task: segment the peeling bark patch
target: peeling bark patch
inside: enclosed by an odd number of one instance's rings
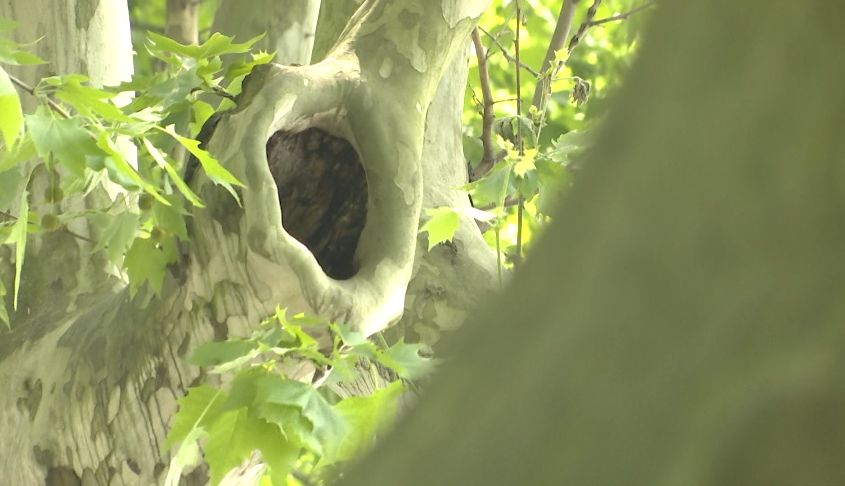
[[[366,210],[368,191],[365,173],[356,150],[345,140],[334,136],[318,128],[310,128],[296,133],[280,131],[271,136],[266,145],[268,163],[278,191],[284,229],[309,249],[327,275],[336,279],[349,279],[357,272],[354,256],[360,235],[366,221]]]
[[[76,2],[75,13],[76,14],[75,23],[76,27],[84,31],[87,31],[99,5],[100,1],[98,0],[89,0],[87,1]],[[88,72],[87,69],[80,72]]]
[[[42,382],[38,379],[32,382],[28,379],[24,381],[23,386],[25,395],[17,400],[17,405],[20,410],[27,410],[30,420],[33,420],[38,410],[42,396],[43,391]]]
[[[46,486],[81,486],[82,482],[78,475],[69,467],[65,466],[49,467],[45,483]]]

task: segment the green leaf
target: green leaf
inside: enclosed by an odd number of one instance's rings
[[[259,40],[264,37],[264,34],[251,39],[244,43],[233,43],[233,37],[226,36],[219,33],[213,33],[206,42],[200,45],[184,45],[154,32],[147,32],[149,42],[156,51],[167,51],[197,60],[227,54],[246,53]]]
[[[178,400],[179,406],[178,412],[174,415],[173,422],[167,435],[165,445],[169,448],[186,439],[192,431],[198,427],[207,425],[218,417],[223,411],[223,405],[226,399],[226,393],[207,385],[203,385],[189,389],[186,395]]]
[[[90,133],[80,126],[76,120],[70,119],[57,119],[48,111],[41,109],[34,114],[26,116],[26,124],[39,155],[46,159],[51,153],[76,176],[83,176],[87,157],[92,156],[100,157],[104,155]]]
[[[447,241],[451,241],[459,226],[460,221],[458,212],[454,209],[449,207],[440,207],[425,210],[430,219],[422,226],[420,232],[428,232],[428,249],[430,250],[438,244]]]
[[[6,71],[0,66],[0,135],[2,135],[7,149],[13,147],[20,133],[21,128],[23,124],[23,115],[20,100],[17,92]]]
[[[435,364],[434,360],[420,356],[419,352],[423,349],[424,345],[420,343],[410,344],[400,341],[384,351],[379,353],[378,360],[396,372],[401,378],[413,381],[426,375],[431,372]]]
[[[98,243],[93,250],[95,252],[105,248],[109,261],[115,264],[120,264],[124,254],[135,236],[138,227],[139,219],[139,215],[129,212],[122,212],[115,217],[108,225],[105,229]]]
[[[349,432],[342,437],[336,456],[322,460],[320,465],[325,466],[340,461],[346,461],[367,451],[385,430],[386,426],[392,423],[396,416],[398,401],[405,389],[401,382],[396,381],[368,396],[346,398],[333,407],[349,426]]]
[[[190,131],[192,138],[196,138],[205,123],[215,112],[214,108],[209,104],[203,101],[199,100],[192,104],[192,109],[193,121],[190,125]]]
[[[245,407],[224,414],[208,427],[208,439],[205,445],[205,457],[210,469],[211,483],[218,484],[229,471],[240,465],[249,458],[254,450],[260,450],[263,458],[274,469],[272,473],[274,478],[285,478],[293,466],[298,456],[299,449],[289,443],[279,428],[250,414]]]
[[[206,151],[199,147],[199,141],[180,136],[174,131],[172,127],[168,127],[162,130],[171,136],[197,158],[210,180],[217,184],[222,185],[235,199],[240,204],[239,198],[232,185],[246,187],[227,170],[213,157]]]
[[[288,433],[293,433],[299,437],[308,448],[318,455],[332,455],[346,429],[346,425],[335,411],[313,386],[296,381],[289,380],[277,375],[267,375],[257,381],[256,394],[257,411],[259,416],[280,425]],[[294,426],[290,421],[289,413],[286,417],[288,421],[280,421],[280,411],[284,411],[286,407],[291,407],[305,419],[310,426],[305,428],[305,423],[299,423],[294,430],[289,430]]]
[[[505,161],[501,161],[494,166],[489,173],[482,178],[465,186],[466,189],[470,191],[475,205],[482,207],[490,205],[497,207],[502,207],[507,196],[512,172],[512,166]]]
[[[166,171],[171,181],[175,184],[177,188],[194,206],[201,207],[205,207],[199,197],[193,192],[173,166],[165,157],[163,153],[157,148],[146,138],[141,138],[144,147],[156,163]]]
[[[523,177],[531,171],[535,170],[535,158],[537,154],[537,149],[526,149],[522,155],[516,154],[513,170],[514,175],[518,177]]]
[[[28,133],[24,133],[24,135],[13,148],[6,147],[6,150],[0,152],[0,173],[4,173],[26,161],[33,159],[37,154],[34,144]],[[3,177],[9,177],[9,174],[4,174]],[[0,195],[1,200],[3,195]]]
[[[257,66],[271,62],[275,56],[275,54],[263,51],[256,53],[252,53],[251,60],[238,60],[229,65],[224,75],[224,80],[228,83],[227,88],[231,94],[235,95],[240,93],[242,79],[248,74]]]
[[[170,202],[159,193],[156,186],[143,179],[134,167],[125,159],[123,155],[115,146],[108,133],[103,131],[99,133],[96,144],[102,151],[108,155],[107,162],[110,162],[107,167],[114,170],[120,175],[128,179],[163,204],[170,205]]]
[[[21,273],[24,261],[27,241],[28,218],[29,214],[28,193],[26,186],[30,177],[27,177],[20,199],[18,219],[13,226],[10,238],[15,245],[15,271],[14,284],[13,309],[17,310],[17,306],[20,288]]]
[[[583,150],[591,145],[593,140],[591,131],[577,131],[573,130],[562,135],[553,142],[553,147],[548,156],[554,161],[564,164],[568,163],[571,156],[578,152]]]
[[[189,363],[199,366],[214,366],[229,362],[248,355],[257,346],[257,342],[234,339],[224,341],[203,343],[193,353],[189,359]]]
[[[130,293],[134,296],[141,285],[147,282],[158,295],[161,291],[167,265],[171,262],[171,257],[164,249],[157,246],[156,242],[151,239],[136,238],[126,254],[124,261],[124,266],[129,276],[130,282]]]
[[[134,120],[123,113],[112,101],[116,94],[81,84],[89,79],[85,76],[77,75],[70,75],[62,77],[53,77],[53,83],[57,88],[55,94],[57,98],[69,104],[78,112],[86,117],[103,119],[114,122],[132,123]]]
[[[0,38],[0,63],[14,65],[32,65],[45,63],[45,61],[33,54],[21,50],[21,47],[26,47],[29,45],[22,45],[9,40],[8,39]]]
[[[0,175],[0,211],[7,211],[17,198],[20,185],[24,177],[18,170],[12,170]]]

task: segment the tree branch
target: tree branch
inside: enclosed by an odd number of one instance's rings
[[[66,225],[61,225],[58,229],[68,234],[73,237],[92,244],[96,243],[95,241],[85,236],[76,233],[68,229]],[[5,211],[0,211],[0,216],[7,218],[7,220],[17,221],[19,218]]]
[[[482,95],[482,131],[481,140],[483,148],[483,153],[482,158],[478,165],[471,172],[471,181],[477,180],[485,175],[494,166],[494,149],[492,135],[492,128],[495,117],[493,110],[493,104],[486,53],[481,41],[478,27],[472,31],[471,37],[475,50],[478,62],[479,75],[479,79]]]
[[[23,81],[14,76],[10,74],[8,76],[13,83],[25,91],[29,94],[34,97],[38,97],[39,96],[35,93],[35,89]],[[65,118],[71,118],[71,115],[58,104],[49,97],[45,97],[47,103],[50,107],[54,111]]]
[[[564,48],[567,39],[570,31],[578,0],[565,0],[562,6],[555,29],[549,44],[540,72],[541,73],[535,91],[532,103],[538,110],[543,108],[546,100],[550,91],[552,75],[551,70],[557,70],[553,64],[556,57],[556,52]]]
[[[633,15],[657,5],[656,1],[652,1],[631,10],[627,12],[598,20],[594,20],[590,22],[588,27],[592,27],[600,25],[611,22],[624,20]]]
[[[571,54],[574,49],[580,42],[590,25],[595,16],[597,10],[601,3],[601,0],[594,0],[587,12],[584,20],[579,27],[575,34],[569,42],[567,54]]]
[[[501,43],[498,38],[479,26],[478,29],[492,40],[500,50],[506,59],[510,62],[516,64],[521,68],[529,72],[533,77],[539,77],[540,75],[537,71],[532,68],[531,67],[521,63],[517,64],[515,59],[507,50]]]

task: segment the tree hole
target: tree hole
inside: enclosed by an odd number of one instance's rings
[[[270,137],[266,145],[267,158],[270,170],[277,187],[284,229],[310,250],[325,273],[334,279],[347,279],[353,277],[357,270],[354,254],[366,220],[366,209],[368,190],[365,174],[357,152],[348,141],[330,134],[322,129],[312,127],[300,132],[278,131]]]

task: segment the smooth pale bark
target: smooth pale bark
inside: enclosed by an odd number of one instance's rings
[[[133,72],[132,49],[126,0],[82,0],[74,2],[56,2],[49,0],[15,0],[0,2],[0,17],[13,20],[17,23],[17,29],[3,34],[20,43],[39,41],[31,46],[31,51],[49,63],[35,66],[4,66],[12,73],[31,86],[35,86],[43,77],[71,73],[86,74],[94,86],[115,85],[130,79]],[[73,308],[78,295],[105,290],[103,275],[104,259],[80,256],[90,252],[92,245],[61,232],[56,232],[41,238],[33,239],[28,247],[27,292],[22,293],[20,304],[23,312],[29,315],[48,302],[59,308]],[[43,196],[48,183],[45,171],[35,171],[30,184],[30,209],[40,214],[48,212]],[[7,276],[13,262],[13,251],[5,246],[0,248],[0,278]],[[79,218],[68,225],[77,235],[92,236],[85,218]],[[62,211],[80,211],[84,205],[80,200],[68,199],[60,204]],[[25,112],[32,112],[36,105],[36,99],[21,91],[21,99]],[[132,160],[133,154],[127,153],[128,160]]]
[[[322,61],[338,40],[341,34],[347,25],[349,20],[357,9],[363,4],[364,0],[322,0],[321,2],[318,22],[316,28],[316,32],[312,56],[312,62]]]
[[[637,63],[564,206],[506,292],[460,331],[465,335],[451,343],[457,358],[444,366],[409,419],[343,482],[343,486],[508,484],[544,485],[841,484],[845,478],[845,387],[845,333],[842,296],[845,291],[845,244],[842,128],[845,124],[845,64],[835,60],[845,42],[845,31],[837,27],[845,6],[824,1],[780,2],[719,0],[710,2],[666,2],[657,10]]]
[[[479,303],[482,297],[497,288],[495,255],[483,240],[476,224],[471,218],[462,214],[460,225],[452,244],[438,245],[429,252],[426,235],[420,233],[414,258],[413,273],[407,290],[402,318],[391,334],[407,338],[419,338],[424,344],[433,345],[438,341],[442,331],[456,329]],[[467,183],[467,166],[462,147],[462,113],[468,67],[466,55],[462,53],[456,56],[438,85],[437,92],[428,108],[421,160],[423,187],[423,209],[445,206],[459,209],[469,207],[469,200],[465,192],[459,189]],[[323,0],[314,49],[314,59],[321,60],[329,48],[333,46],[359,4],[355,1],[339,0]],[[428,217],[422,214],[420,225]]]
[[[243,0],[221,0],[215,15],[213,30],[230,36],[235,36],[236,40],[242,42],[264,33],[265,37],[256,43],[255,48],[276,53],[275,62],[282,64],[309,64],[311,60],[311,53],[314,42],[317,20],[320,9],[321,0],[288,0],[281,2],[277,0],[250,0],[249,8],[245,8]]]
[[[199,180],[199,190],[207,191],[208,208],[196,215],[196,226],[202,228],[221,226],[238,229],[227,236],[263,258],[289,267],[276,278],[299,285],[310,307],[322,315],[352,325],[368,335],[386,328],[401,316],[416,247],[418,223],[423,200],[422,154],[426,112],[441,78],[454,56],[463,50],[469,30],[488,2],[450,2],[422,4],[409,1],[366,2],[353,18],[333,51],[321,63],[303,67],[270,66],[253,74],[246,82],[239,109],[219,123],[209,146],[249,188],[243,197],[244,212],[232,211],[232,203],[207,181]],[[314,126],[348,140],[360,155],[369,188],[366,223],[357,248],[358,274],[342,282],[327,277],[308,250],[285,231],[281,223],[278,196],[266,163],[265,149],[268,138],[277,131],[299,132]],[[195,238],[202,244],[206,237],[200,234]]]
[[[166,5],[166,18],[165,35],[183,44],[196,44],[198,41],[198,30],[199,10],[200,0],[167,0]]]
[[[9,68],[10,72],[18,73],[27,83],[33,83],[45,76],[58,74],[85,73],[95,85],[115,85],[130,78],[133,72],[131,39],[128,32],[129,20],[126,0],[79,0],[72,2],[57,2],[50,0],[7,0],[0,3],[0,17],[14,20],[19,26],[12,32],[12,38],[20,43],[38,41],[31,50],[49,63],[33,67]],[[25,108],[34,106],[34,102],[24,96]]]
[[[422,155],[426,110],[451,59],[465,47],[467,35],[488,2],[444,2],[421,5],[408,1],[367,1],[328,60],[309,68],[270,66],[247,80],[241,106],[215,130],[210,146],[249,187],[242,192],[243,210],[233,205],[230,197],[201,178],[194,184],[209,206],[194,219],[187,263],[168,276],[161,298],[142,292],[132,300],[120,282],[102,278],[99,289],[77,277],[84,253],[70,241],[51,255],[55,275],[49,279],[26,265],[27,305],[13,317],[16,330],[0,342],[0,423],[7,436],[0,446],[1,476],[12,484],[160,484],[169,461],[162,442],[179,396],[200,378],[199,370],[184,361],[196,344],[248,332],[280,303],[295,311],[315,311],[354,325],[370,334],[398,319],[411,270],[423,197]],[[369,216],[359,249],[361,272],[348,282],[328,280],[306,250],[282,231],[275,187],[266,166],[265,143],[275,130],[310,125],[336,129],[356,146],[367,169],[370,188]],[[201,467],[185,484],[202,484],[207,480]],[[76,27],[71,23],[53,26],[64,35]]]
[[[451,243],[440,244],[428,251],[427,235],[421,233],[418,238],[413,274],[407,289],[404,311],[395,334],[412,339],[418,337],[424,344],[435,345],[443,332],[457,329],[487,296],[499,288],[496,270],[496,255],[484,241],[475,220],[462,213],[459,227]],[[437,89],[437,93],[428,109],[422,158],[423,208],[450,207],[460,210],[471,207],[465,191],[460,189],[468,182],[467,165],[463,152],[462,121],[463,99],[467,82],[468,64],[465,55],[455,58]]]

